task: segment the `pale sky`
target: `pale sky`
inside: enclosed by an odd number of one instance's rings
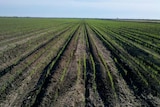
[[[124,18],[143,19],[160,19],[160,0],[0,0],[0,16],[8,16],[35,17],[66,17],[85,18]]]

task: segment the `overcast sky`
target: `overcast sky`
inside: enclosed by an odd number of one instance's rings
[[[160,19],[160,0],[0,0],[0,16],[21,16],[40,17],[70,17],[89,18],[125,18],[144,19]]]

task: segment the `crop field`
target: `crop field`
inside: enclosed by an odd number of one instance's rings
[[[81,19],[31,18],[0,18],[0,107],[160,107],[160,23],[155,21],[135,21],[115,20]]]

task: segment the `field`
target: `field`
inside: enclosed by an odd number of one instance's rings
[[[160,23],[155,21],[117,20],[80,19],[32,18],[0,18],[0,107],[32,107],[36,106],[41,107],[106,107],[160,107]]]

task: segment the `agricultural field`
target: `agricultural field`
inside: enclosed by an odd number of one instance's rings
[[[155,21],[139,21],[111,20],[89,19],[81,19],[31,18],[0,18],[0,107],[143,107],[160,107],[160,23]]]

